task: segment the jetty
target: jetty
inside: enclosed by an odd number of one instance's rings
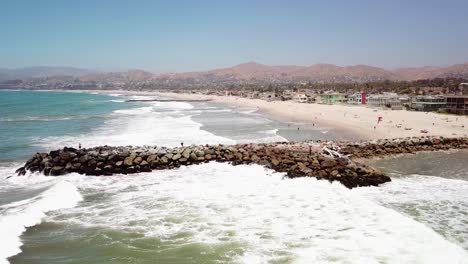
[[[349,188],[364,186],[375,186],[392,180],[381,171],[356,160],[364,158],[369,158],[425,151],[432,151],[468,148],[468,138],[418,137],[386,140],[351,142],[345,141],[337,142],[319,141],[239,144],[235,145],[200,145],[182,146],[173,148],[154,146],[103,146],[79,149],[70,147],[66,147],[46,153],[37,153],[15,172],[22,176],[28,171],[42,173],[46,175],[58,176],[70,173],[76,173],[97,176],[104,176],[118,174],[131,174],[156,170],[170,169],[213,161],[220,162],[228,162],[233,165],[246,164],[258,164],[279,172],[284,172],[287,177],[312,177],[322,180],[337,181]]]

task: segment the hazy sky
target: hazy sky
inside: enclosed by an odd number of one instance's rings
[[[341,65],[366,64],[384,67],[389,67],[454,64],[468,62],[468,0],[359,0],[326,0],[321,1],[305,0],[262,1],[248,0],[179,1],[81,0],[77,1],[19,0],[0,0],[0,67],[49,66],[70,66],[106,70],[119,70],[131,68],[139,68],[154,71],[181,71],[202,70],[233,65],[249,61],[255,61],[267,64],[290,64],[307,65],[317,63],[329,63]]]

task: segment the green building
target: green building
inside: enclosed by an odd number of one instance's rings
[[[347,102],[347,98],[345,94],[337,93],[323,93],[325,94],[321,94],[316,97],[316,102],[322,104],[336,104],[345,103]]]

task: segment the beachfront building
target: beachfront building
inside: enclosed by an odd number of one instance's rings
[[[274,92],[264,92],[260,94],[260,99],[268,101],[272,101],[281,100],[281,96],[280,96]]]
[[[361,92],[360,93],[356,93],[348,95],[347,98],[347,102],[348,104],[357,105],[365,105],[368,97],[367,93]]]
[[[283,101],[292,100],[294,99],[294,95],[295,95],[293,91],[291,90],[285,90],[282,92],[281,99]]]
[[[252,99],[256,99],[260,98],[260,92],[256,91],[250,91],[252,92],[248,92],[246,95],[246,97]]]
[[[449,95],[445,97],[446,101],[446,105],[444,108],[445,111],[450,113],[457,114],[468,115],[468,95]]]
[[[402,108],[402,104],[399,98],[398,94],[394,93],[385,92],[381,94],[377,94],[369,95],[367,98],[367,105],[378,108],[383,108],[395,110],[401,110]]]
[[[411,99],[410,108],[411,109],[416,111],[433,112],[446,107],[446,100],[444,97],[440,96],[416,96]]]
[[[320,104],[333,104],[346,103],[347,101],[346,94],[336,93],[330,92],[332,93],[325,93],[318,95],[315,97],[315,101]]]
[[[294,95],[293,100],[298,103],[308,103],[308,97],[303,93],[299,93]]]

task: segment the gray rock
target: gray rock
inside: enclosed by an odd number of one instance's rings
[[[79,157],[79,162],[81,163],[85,163],[89,160],[89,156],[85,154],[85,155]]]
[[[50,171],[50,174],[54,176],[57,176],[62,174],[63,172],[64,167],[60,166],[53,166]]]
[[[187,159],[190,158],[191,150],[187,148],[187,149],[184,150],[182,154],[183,157]]]
[[[123,162],[124,165],[127,166],[132,166],[133,164],[133,159],[135,159],[131,156],[127,157],[126,157]]]
[[[335,160],[327,158],[326,160],[325,158],[325,160],[321,162],[321,167],[326,168],[328,168],[333,167],[337,165],[337,162]]]
[[[71,160],[70,154],[69,153],[64,151],[60,151],[59,153],[59,157],[63,160],[67,161]]]
[[[180,159],[181,158],[181,154],[178,153],[176,154],[172,157],[172,161],[173,159],[174,161]]]
[[[139,156],[137,157],[133,160],[133,163],[138,164],[140,164],[141,163],[143,159]]]
[[[196,161],[198,157],[194,152],[191,152],[190,155],[189,159],[193,161]]]
[[[148,155],[147,162],[150,163],[158,158],[157,157],[156,155],[150,155],[149,157]]]

